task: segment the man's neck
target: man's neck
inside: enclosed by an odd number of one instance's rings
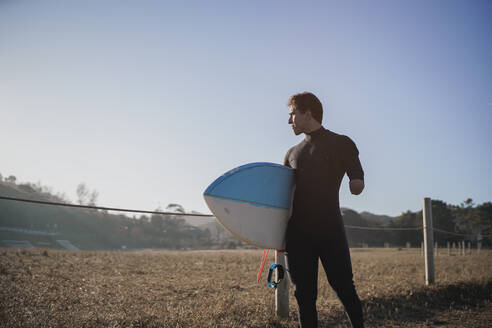
[[[323,126],[319,123],[317,122],[309,125],[304,132],[306,135],[310,134],[315,131],[321,128]]]

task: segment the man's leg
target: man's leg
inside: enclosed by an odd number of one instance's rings
[[[345,232],[343,230],[343,238],[335,238],[339,240],[332,240],[321,251],[321,260],[329,282],[331,286],[336,292],[344,307],[347,315],[352,325],[352,327],[357,328],[363,327],[363,319],[362,306],[354,285],[352,269],[351,265],[350,254],[347,241],[345,236]]]
[[[303,238],[297,230],[289,228],[287,234],[286,257],[287,269],[291,280],[294,286],[294,292],[298,305],[299,320],[301,328],[313,328],[317,327],[317,313],[316,309],[317,289],[318,267],[318,256],[314,253],[309,240]]]

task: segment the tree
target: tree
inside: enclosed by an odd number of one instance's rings
[[[156,230],[158,232],[162,232],[163,226],[164,218],[162,215],[156,214],[152,214],[150,218],[150,221],[152,225]],[[163,210],[159,207],[156,209],[155,210],[156,212],[160,212]]]
[[[167,211],[171,212],[180,213],[184,214],[185,212],[184,207],[180,205],[175,203],[170,203],[166,208]]]
[[[86,184],[82,182],[77,187],[76,194],[77,192],[78,202],[80,205],[84,205],[95,206],[96,204],[99,193],[96,190],[90,191]]]
[[[87,198],[88,200],[89,191],[85,183],[80,183],[77,187],[76,191],[78,199],[78,203],[81,205],[85,205]]]
[[[409,210],[403,213],[389,222],[388,227],[393,228],[416,228],[422,226],[422,211],[416,212],[412,212]],[[396,244],[403,245],[407,242],[414,244],[418,244],[422,239],[422,230],[397,230],[391,232],[391,241]]]
[[[11,183],[15,184],[16,183],[16,179],[18,179],[13,175],[8,176],[6,179],[5,177],[5,181]]]
[[[473,212],[470,217],[470,222],[472,229],[481,234],[490,234],[492,229],[492,202],[488,202],[481,205],[477,206]]]
[[[454,208],[455,214],[456,226],[456,230],[460,233],[472,234],[471,228],[471,224],[470,226],[472,216],[474,211],[474,204],[472,199],[469,198],[463,202],[458,206]]]
[[[165,218],[165,223],[171,230],[176,231],[181,231],[184,227],[186,224],[186,222],[181,216],[177,215],[166,215]],[[179,204],[171,203],[166,207],[166,211],[171,212],[182,214],[186,213],[185,212],[185,209],[180,205]]]
[[[432,200],[432,215],[433,227],[439,229],[444,230],[450,232],[454,232],[456,224],[455,221],[455,216],[453,212],[455,207],[448,205],[444,202],[440,200]],[[439,242],[450,241],[455,241],[459,239],[459,237],[437,231],[435,233],[435,241],[439,243]]]
[[[96,206],[98,195],[99,197],[99,193],[95,190],[93,190],[90,195],[88,205],[92,206]]]

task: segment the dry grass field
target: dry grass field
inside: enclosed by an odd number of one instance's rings
[[[295,301],[290,290],[290,319],[276,319],[274,313],[274,290],[265,286],[266,273],[264,271],[261,284],[256,284],[256,275],[263,251],[198,251],[178,252],[156,251],[124,252],[75,252],[35,249],[1,249],[0,254],[0,324],[6,327],[298,327]],[[483,250],[479,256],[440,255],[436,259],[436,285],[425,288],[423,258],[418,250],[382,249],[378,250],[352,249],[352,258],[356,285],[363,304],[368,327],[492,327],[492,252]],[[318,305],[320,327],[349,327],[341,306],[327,283],[325,276],[321,273]],[[273,263],[272,257],[267,263]]]

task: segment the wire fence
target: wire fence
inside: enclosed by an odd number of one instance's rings
[[[121,212],[142,213],[146,214],[167,215],[189,216],[200,217],[215,217],[210,214],[191,213],[169,212],[157,211],[153,211],[133,209],[117,208],[86,205],[81,205],[66,203],[55,202],[35,200],[19,198],[0,196],[0,199],[14,201],[25,202],[39,204],[48,205],[69,207],[78,208],[92,209],[96,210],[117,211]]]
[[[422,226],[416,227],[401,228],[383,227],[371,227],[359,226],[347,225],[343,225],[347,228],[353,229],[368,230],[388,231],[411,231],[422,230]]]
[[[0,199],[5,200],[23,202],[46,205],[70,207],[75,208],[80,208],[98,210],[114,211],[149,214],[162,215],[184,216],[195,217],[203,217],[214,218],[215,216],[211,214],[191,213],[171,212],[157,211],[153,211],[134,209],[107,207],[87,205],[80,205],[67,203],[44,201],[12,197],[0,196]],[[403,227],[399,228],[395,227],[371,227],[361,226],[345,225],[345,227],[351,229],[386,231],[415,231],[422,230],[424,226],[412,227]],[[433,228],[434,231],[459,236],[469,236],[472,234],[465,234],[448,231],[436,228]],[[480,235],[484,238],[490,238],[492,235]]]

